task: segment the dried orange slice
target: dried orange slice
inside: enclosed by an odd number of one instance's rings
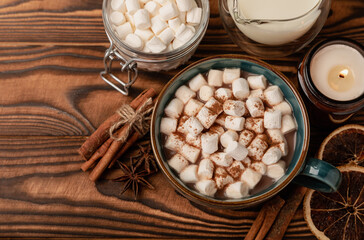
[[[319,239],[323,239],[358,240],[364,240],[364,167],[349,165],[338,167],[342,174],[342,182],[337,192],[331,193],[323,193],[312,190],[307,191],[303,204],[304,217],[313,234]]]
[[[332,132],[322,143],[318,152],[318,158],[337,166],[348,164],[364,166],[364,126],[355,124],[350,124],[341,127]]]

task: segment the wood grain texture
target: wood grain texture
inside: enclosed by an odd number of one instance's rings
[[[88,176],[79,169],[82,161],[76,151],[87,137],[124,102],[128,102],[148,86],[160,91],[165,83],[176,73],[189,63],[208,56],[229,53],[245,53],[228,38],[218,14],[217,0],[210,1],[211,11],[210,23],[206,34],[194,56],[184,65],[173,71],[154,73],[142,71],[129,97],[122,96],[102,81],[98,74],[103,68],[102,61],[105,49],[109,44],[104,32],[101,15],[102,0],[86,0],[82,1],[66,0],[55,1],[39,0],[1,0],[0,5],[0,231],[0,237],[97,237],[126,237],[240,239],[247,233],[259,211],[259,207],[246,210],[226,210],[203,207],[189,201],[176,192],[160,172],[148,180],[156,187],[155,191],[144,189],[136,202],[129,193],[120,197],[121,184],[106,180],[99,182],[95,185],[88,180]],[[326,25],[314,43],[324,38],[342,36],[354,39],[364,44],[364,2],[360,0],[333,0],[332,9]],[[297,86],[297,67],[304,54],[313,43],[300,52],[288,57],[265,60],[281,71]],[[285,235],[285,239],[314,239],[303,218],[302,209],[298,209]],[[320,143],[333,128],[312,125],[310,153],[315,153]],[[364,124],[364,111],[360,111],[348,122]]]

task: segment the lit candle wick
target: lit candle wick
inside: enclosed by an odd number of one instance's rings
[[[340,78],[345,78],[347,76],[349,71],[347,70],[349,69],[345,69],[341,71],[339,75]]]

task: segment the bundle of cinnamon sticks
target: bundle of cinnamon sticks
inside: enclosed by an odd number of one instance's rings
[[[105,170],[113,165],[117,159],[121,157],[138,139],[142,137],[145,132],[141,131],[136,131],[133,127],[133,121],[124,121],[125,123],[118,126],[122,117],[119,112],[114,114],[102,123],[99,127],[83,144],[77,152],[87,161],[82,164],[81,168],[84,172],[92,168],[93,168],[89,176],[90,180],[97,181]],[[157,93],[152,89],[147,89],[131,102],[128,107],[136,112],[138,112],[148,104],[153,102],[151,100]],[[110,136],[110,128],[112,128],[113,132]]]

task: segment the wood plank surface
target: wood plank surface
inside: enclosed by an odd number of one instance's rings
[[[142,71],[129,97],[122,96],[102,81],[98,74],[103,68],[103,54],[109,44],[104,31],[101,14],[102,0],[85,0],[81,1],[67,0],[52,1],[46,0],[1,0],[0,6],[0,237],[127,237],[235,239],[242,239],[248,231],[259,211],[259,207],[245,210],[226,210],[203,207],[189,201],[176,192],[167,182],[161,172],[149,178],[156,190],[144,189],[136,202],[130,193],[120,196],[121,184],[106,180],[94,184],[89,181],[87,174],[80,171],[81,158],[77,153],[77,149],[94,130],[124,102],[128,102],[148,86],[160,91],[165,83],[176,73],[188,64],[207,56],[229,53],[245,53],[228,38],[219,18],[217,0],[210,0],[211,16],[208,30],[196,53],[187,63],[172,71],[156,73]],[[322,39],[341,36],[355,39],[364,45],[364,2],[360,0],[333,0],[331,13],[323,30],[310,46]],[[297,67],[308,47],[300,52],[284,58],[264,59],[286,75],[297,86]],[[314,239],[303,218],[302,209],[298,210],[285,235],[285,239]],[[320,143],[333,128],[312,125],[310,153],[315,153]],[[348,122],[364,124],[364,111],[360,111]]]

